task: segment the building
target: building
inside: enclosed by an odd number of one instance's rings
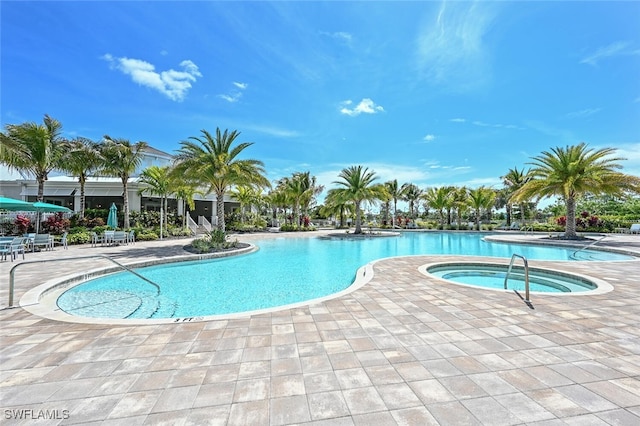
[[[139,182],[139,177],[143,170],[152,166],[162,167],[171,165],[173,161],[172,155],[151,147],[146,147],[140,166],[128,181],[128,198],[130,211],[155,210],[160,210],[160,198],[149,193],[139,194],[145,184]],[[93,176],[88,178],[85,187],[85,209],[107,209],[114,202],[120,211],[123,207],[122,183],[119,178]],[[44,202],[65,206],[74,211],[80,211],[80,186],[77,177],[52,174],[44,185]],[[39,186],[33,176],[9,170],[6,166],[0,164],[0,195],[31,202],[36,201]],[[215,224],[216,206],[215,194],[210,194],[205,197],[195,196],[195,210],[188,212],[194,221],[199,222],[198,218],[203,217]],[[170,196],[168,202],[168,209],[182,215],[182,203]],[[230,212],[239,207],[238,203],[225,196],[225,212]]]

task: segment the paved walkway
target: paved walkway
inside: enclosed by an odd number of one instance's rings
[[[419,256],[383,260],[374,264],[374,277],[367,285],[346,296],[305,307],[234,319],[174,324],[123,326],[63,323],[37,317],[20,308],[0,310],[0,416],[3,424],[242,425],[312,424],[317,425],[515,425],[640,425],[640,260],[625,262],[531,262],[532,266],[543,266],[589,275],[608,281],[616,288],[607,294],[584,296],[532,296],[532,310],[516,294],[481,290],[445,283],[419,273],[419,266],[435,261],[461,259],[447,256]],[[181,254],[188,240],[172,240],[112,248],[72,247],[68,250],[28,254],[26,260],[105,253],[124,263]],[[16,284],[16,299],[31,287],[82,267],[97,267],[102,259],[67,263],[38,264],[21,267]],[[621,235],[607,238],[609,244],[640,252],[640,236]],[[7,303],[8,270],[16,263],[4,262],[0,264],[0,306]],[[537,238],[505,233],[511,240]],[[34,422],[33,418],[58,418]],[[257,237],[242,236],[247,241]]]

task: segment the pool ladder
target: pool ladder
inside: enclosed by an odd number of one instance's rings
[[[516,258],[522,259],[524,264],[525,288],[525,303],[531,307],[530,297],[529,280],[529,274],[528,261],[523,255],[513,254],[504,280],[504,289],[507,290],[507,282],[511,273],[514,262]]]
[[[14,277],[16,268],[26,264],[53,262],[55,262],[81,259],[100,258],[105,259],[115,264],[122,269],[134,275],[155,287],[158,296],[160,293],[160,289],[159,285],[136,272],[132,269],[105,255],[96,254],[96,255],[69,257],[50,259],[46,259],[22,262],[12,267],[9,274],[10,275],[9,298],[9,308],[13,308],[14,294]]]
[[[575,260],[578,260],[577,254],[582,251],[587,250],[596,244],[600,242],[606,238],[607,237],[606,233],[601,235],[597,235],[602,238],[595,240],[587,245],[579,249],[572,253],[570,257]]]

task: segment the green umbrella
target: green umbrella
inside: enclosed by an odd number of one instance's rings
[[[0,197],[0,210],[17,211],[34,211],[33,204],[23,201],[11,198],[5,197]]]
[[[41,213],[46,212],[54,213],[61,212],[72,212],[69,208],[63,206],[42,202],[38,201],[33,203],[32,202],[33,207],[30,211],[37,211],[38,213],[36,221],[36,233],[38,233],[40,224],[41,217]]]
[[[68,208],[63,206],[42,202],[34,202],[33,205],[32,211],[34,210],[40,212],[70,212],[72,211]]]
[[[109,209],[109,213],[107,221],[107,225],[112,228],[116,229],[118,225],[117,212],[117,208],[114,202]]]

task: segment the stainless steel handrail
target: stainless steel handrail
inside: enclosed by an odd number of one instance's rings
[[[525,286],[525,302],[529,304],[530,303],[529,294],[530,293],[529,288],[529,276],[528,261],[523,255],[513,254],[510,262],[509,267],[505,276],[504,285],[504,289],[507,290],[507,283],[509,276],[510,276],[514,261],[517,258],[521,258],[524,264]]]
[[[570,257],[574,259],[576,259],[576,254],[582,251],[586,250],[605,239],[607,236],[607,234],[604,234],[600,235],[601,238],[592,242],[589,244],[579,249],[572,253]]]
[[[141,275],[130,268],[105,255],[90,255],[88,256],[68,257],[64,258],[48,259],[39,260],[22,262],[12,267],[9,273],[10,275],[9,300],[9,307],[13,307],[14,285],[15,270],[20,266],[28,264],[63,261],[66,260],[71,260],[95,258],[101,258],[106,259],[117,265],[126,271],[135,275],[155,287],[159,296],[160,292],[160,288],[158,284]]]

